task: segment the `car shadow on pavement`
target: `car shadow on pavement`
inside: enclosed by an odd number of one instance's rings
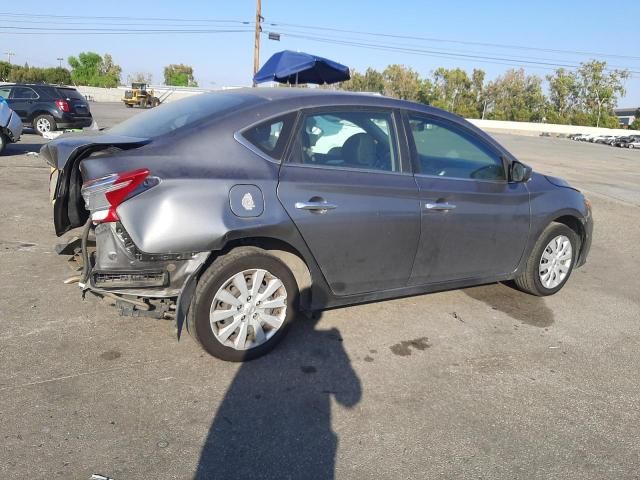
[[[543,297],[539,297],[522,292],[516,289],[514,285],[510,282],[506,282],[462,289],[465,294],[474,299],[483,302],[494,310],[498,310],[523,323],[541,328],[548,327],[553,324],[555,320],[554,315],[552,310],[548,308]]]
[[[324,330],[316,328],[321,315],[315,312],[312,320],[300,315],[291,326],[291,330],[275,350],[263,357],[241,365],[226,394],[213,420],[199,459],[195,479],[333,479],[339,440],[331,425],[331,398],[343,406],[353,407],[360,401],[362,394],[361,383],[344,348],[339,330],[334,328]]]

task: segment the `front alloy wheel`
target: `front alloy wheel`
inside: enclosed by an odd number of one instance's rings
[[[545,248],[542,254],[539,265],[539,274],[540,280],[543,286],[548,289],[554,289],[563,282],[570,270],[572,261],[572,254],[573,250],[569,238],[563,235],[559,235],[551,240]]]
[[[571,274],[578,251],[579,237],[576,232],[564,224],[556,223],[551,223],[542,233],[532,250],[520,275],[514,279],[516,284],[519,289],[528,293],[539,296],[551,295],[557,292],[565,285]]]

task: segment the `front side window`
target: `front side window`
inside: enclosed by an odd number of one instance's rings
[[[13,87],[13,99],[36,99],[39,97],[34,90],[30,88],[26,87]]]
[[[242,136],[251,144],[262,152],[275,160],[280,161],[287,143],[287,132],[291,131],[292,125],[295,119],[295,113],[291,113],[283,116],[268,120],[253,126],[242,132]]]
[[[494,152],[479,139],[471,133],[437,120],[426,117],[409,115],[409,121],[416,149],[419,173],[429,175],[453,178],[500,181],[506,179],[503,163],[499,155]]]
[[[305,115],[297,134],[292,153],[292,162],[311,165],[340,168],[349,168],[395,172],[401,171],[396,145],[392,114],[387,112],[377,112],[354,110],[352,111],[336,111]]]

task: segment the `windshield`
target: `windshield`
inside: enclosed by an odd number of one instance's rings
[[[211,94],[195,95],[191,97],[162,105],[134,116],[110,129],[110,133],[145,138],[151,138],[161,136],[214,115],[222,115],[241,106],[250,102],[254,97],[242,94]]]

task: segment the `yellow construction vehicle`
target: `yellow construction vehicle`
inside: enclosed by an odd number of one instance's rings
[[[154,89],[149,89],[147,83],[132,83],[131,89],[125,91],[124,97],[122,99],[127,108],[131,108],[135,106],[138,106],[142,108],[151,108],[157,106],[161,103],[160,99],[154,95]]]

